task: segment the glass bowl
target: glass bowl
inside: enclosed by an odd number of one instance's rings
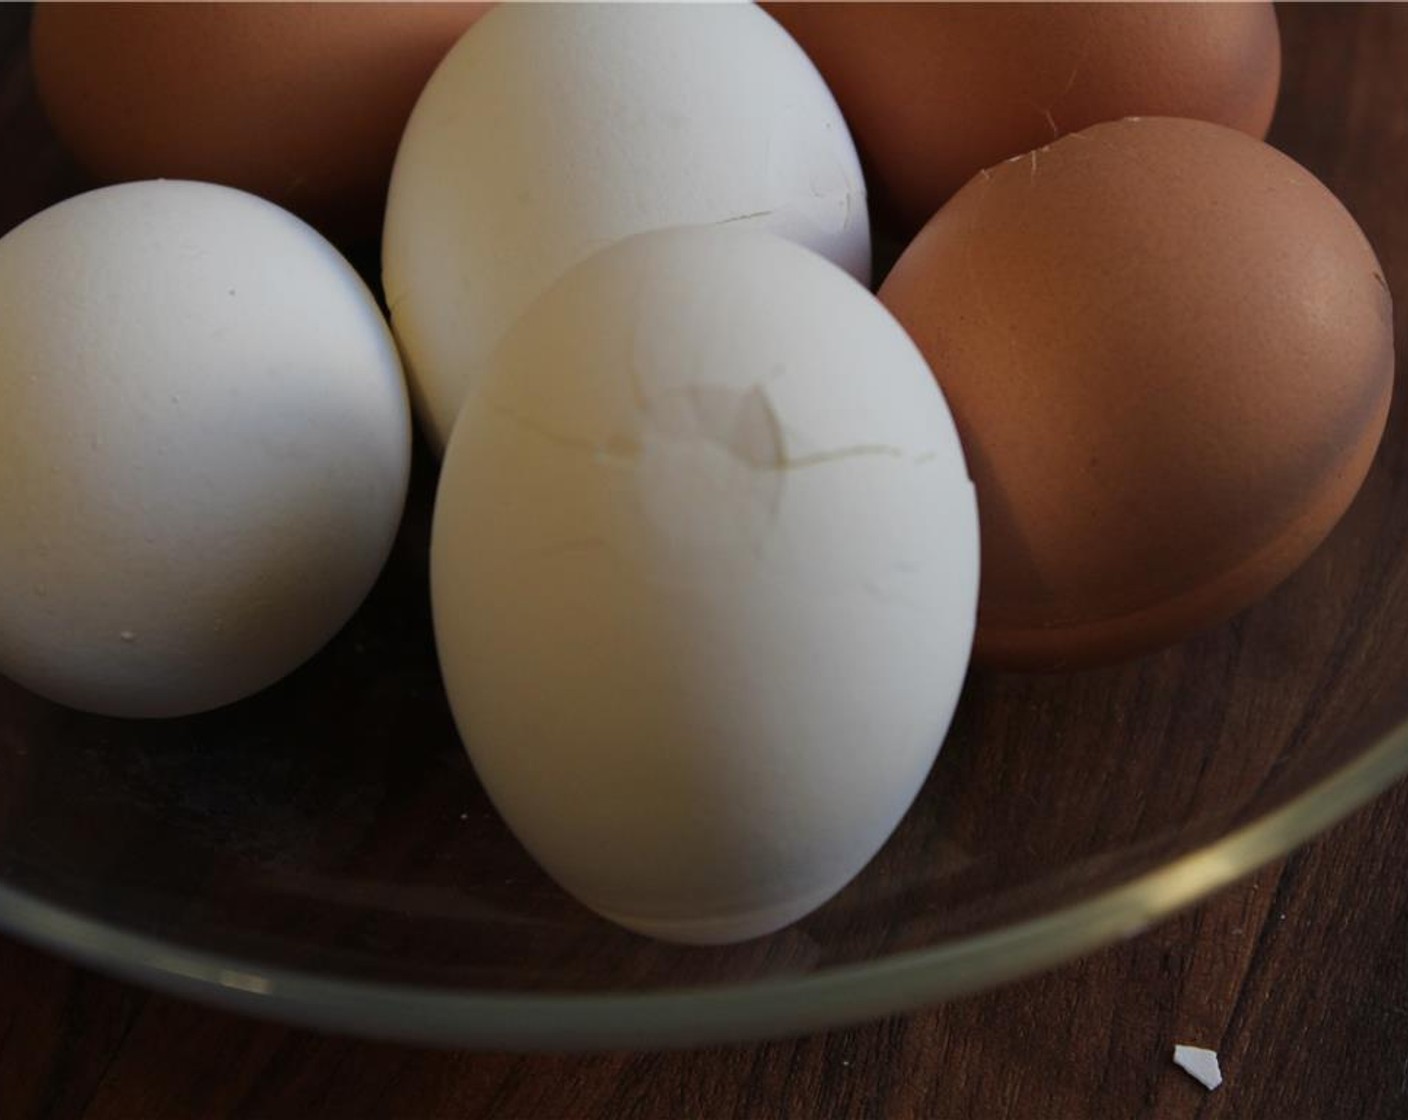
[[[1187,643],[1121,666],[1065,675],[1023,676],[974,671],[936,768],[897,833],[859,878],[812,916],[770,937],[727,948],[674,948],[616,929],[574,903],[539,871],[491,811],[456,737],[434,663],[425,571],[434,464],[419,458],[408,513],[392,561],[363,609],[319,657],[265,694],[213,714],[169,722],[121,722],[65,711],[0,680],[0,929],[117,976],[233,1009],[322,1028],[439,1044],[570,1048],[683,1045],[810,1031],[903,1011],[1010,980],[1137,932],[1302,843],[1381,791],[1408,770],[1408,470],[1399,404],[1373,471],[1352,510],[1306,566],[1258,607]],[[1370,191],[1374,164],[1341,159],[1322,131],[1307,62],[1324,16],[1287,13],[1286,90],[1274,139],[1344,195]],[[0,200],[0,231],[77,187],[29,105],[1,119],[0,164],[30,168]],[[1408,291],[1408,239],[1371,228],[1391,287]]]

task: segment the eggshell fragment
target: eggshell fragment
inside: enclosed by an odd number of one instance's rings
[[[668,4],[508,4],[493,10],[460,41],[431,79],[409,122],[397,160],[388,203],[383,259],[384,285],[418,410],[433,445],[442,450],[462,401],[489,352],[531,301],[571,265],[630,233],[685,224],[732,223],[772,231],[820,251],[865,281],[870,265],[869,227],[860,165],[835,101],[805,54],[773,20],[752,5]]]
[[[1173,1062],[1210,1091],[1217,1089],[1222,1085],[1223,1079],[1216,1051],[1205,1048],[1181,1044],[1176,1044],[1173,1053]]]
[[[575,266],[533,304],[495,352],[456,429],[443,465],[432,538],[432,598],[441,665],[457,722],[479,776],[509,825],[550,874],[586,904],[629,928],[681,942],[725,942],[764,934],[804,915],[840,889],[878,850],[918,791],[945,735],[966,669],[976,596],[976,512],[956,433],[926,365],[898,325],[858,283],[814,253],[771,236],[722,228],[641,233]]]
[[[1392,386],[1393,344],[1390,297],[1374,253],[1350,215],[1316,178],[1278,151],[1231,129],[1183,119],[1133,119],[1094,127],[980,174],[938,213],[900,259],[879,293],[924,351],[955,413],[982,511],[983,581],[975,656],[994,666],[1049,668],[1121,657],[1182,638],[1249,605],[1297,567],[1329,532],[1356,493],[1382,435]]]
[[[0,238],[0,617],[0,673],[60,703],[112,716],[173,716],[214,708],[245,696],[286,674],[322,646],[360,603],[382,566],[398,525],[409,468],[409,410],[393,341],[366,286],[328,243],[295,217],[249,194],[208,184],[168,181],[108,187],[59,203]]]

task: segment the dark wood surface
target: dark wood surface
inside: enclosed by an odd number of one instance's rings
[[[0,1120],[133,1120],[307,1117],[381,1118],[773,1116],[995,1118],[1378,1118],[1408,1117],[1408,889],[1401,854],[1408,846],[1408,787],[1400,787],[1313,844],[1203,906],[1138,938],[1036,979],[910,1017],[794,1041],[680,1053],[618,1053],[585,1057],[447,1053],[328,1037],[215,1013],[105,979],[0,939]],[[1345,195],[1394,276],[1408,273],[1408,7],[1296,8],[1282,10],[1287,79],[1275,138]],[[20,10],[0,7],[0,230],[13,225],[35,176],[54,182],[67,174],[46,145],[29,93]],[[1209,1046],[1220,1052],[1227,1084],[1209,1094],[1169,1062],[1175,1041]]]

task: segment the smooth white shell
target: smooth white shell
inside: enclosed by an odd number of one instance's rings
[[[849,133],[831,94],[803,50],[763,11],[750,4],[502,4],[472,27],[436,70],[407,125],[390,187],[383,248],[384,284],[418,412],[436,450],[443,448],[467,388],[489,352],[528,304],[569,266],[626,235],[683,224],[733,222],[763,228],[810,246],[865,280],[870,268],[869,229],[862,172]]]
[[[0,238],[0,673],[61,703],[106,714],[169,717],[235,701],[283,676],[322,646],[360,603],[384,563],[401,514],[409,465],[409,410],[393,341],[369,292],[348,264],[313,229],[271,204],[233,189],[191,182],[145,182],[105,188],[59,203]]]
[[[919,790],[945,735],[965,673],[975,618],[978,563],[976,508],[955,428],[926,363],[891,315],[851,277],[816,254],[773,236],[720,228],[642,233],[581,263],[538,300],[498,348],[456,428],[443,467],[432,538],[432,597],[441,665],[456,718],[479,776],[511,827],[548,871],[581,900],[619,923],[668,939],[714,943],[760,935],[802,916],[842,887],[879,849]]]

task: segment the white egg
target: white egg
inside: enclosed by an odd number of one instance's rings
[[[240,698],[285,675],[324,644],[360,603],[385,561],[403,506],[409,466],[409,409],[393,340],[370,294],[350,266],[310,226],[252,195],[208,184],[172,181],[124,184],[78,196],[34,216],[0,241],[0,673],[60,703],[105,714],[163,717],[209,709]]]
[[[641,233],[578,264],[534,303],[493,355],[455,430],[443,467],[432,532],[432,601],[441,664],[456,720],[483,785],[523,844],[565,888],[605,916],[642,932],[684,942],[724,942],[767,933],[807,913],[841,888],[879,849],[917,793],[944,738],[964,677],[975,621],[978,562],[976,506],[953,421],[925,362],[900,326],[858,282],[820,256],[779,238],[720,227]]]
[[[436,450],[443,448],[463,398],[488,353],[534,297],[572,264],[626,235],[675,225],[731,222],[765,229],[817,249],[865,281],[870,267],[869,228],[861,169],[848,130],[829,90],[804,52],[771,17],[751,4],[501,4],[470,29],[437,69],[411,116],[395,164],[384,230],[384,284],[418,412]]]

